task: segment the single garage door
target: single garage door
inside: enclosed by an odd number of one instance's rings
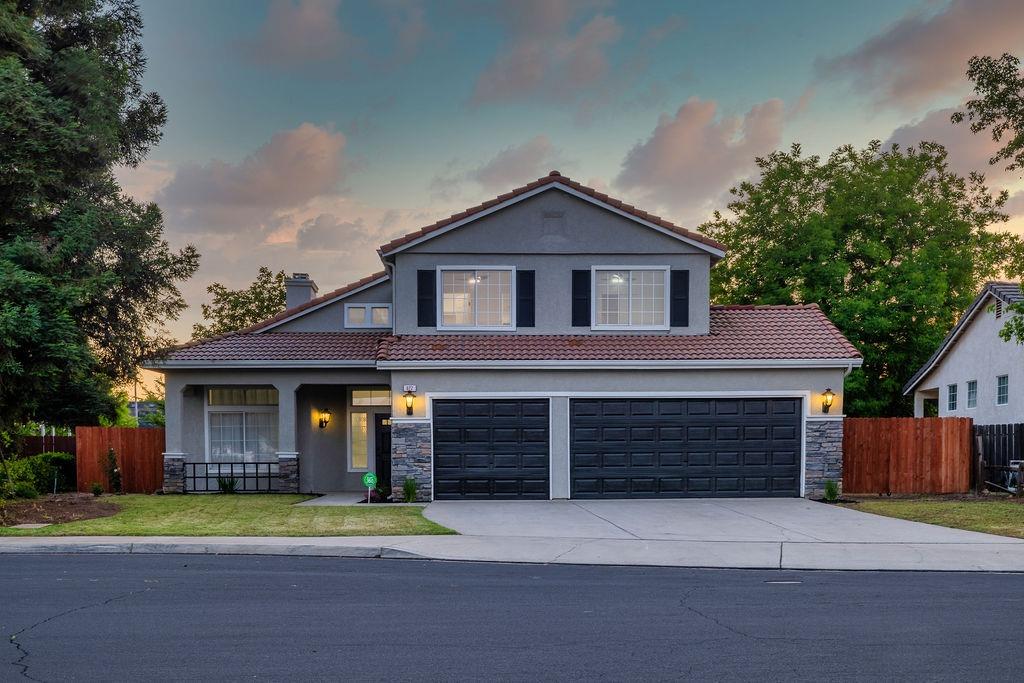
[[[547,399],[513,400],[434,400],[433,405],[434,499],[549,499],[549,404]]]
[[[571,420],[571,497],[576,498],[785,497],[800,495],[801,400],[788,398],[739,399],[573,399],[570,404]]]

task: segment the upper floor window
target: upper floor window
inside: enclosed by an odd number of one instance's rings
[[[997,377],[997,390],[996,405],[1004,405],[1008,404],[1008,375],[1002,375]]]
[[[592,269],[592,278],[594,310],[594,328],[668,329],[669,325],[668,316],[668,294],[667,279],[668,267],[625,268],[597,267]]]
[[[957,410],[958,394],[958,385],[952,384],[948,386],[948,394],[947,409],[952,412]]]
[[[977,380],[969,380],[967,383],[967,408],[975,408],[977,405]]]
[[[344,308],[345,316],[345,326],[351,328],[386,328],[391,327],[391,304],[345,304]]]
[[[507,267],[472,268],[474,269],[440,268],[439,273],[441,295],[440,304],[440,327],[452,329],[509,329],[513,328],[514,268]]]

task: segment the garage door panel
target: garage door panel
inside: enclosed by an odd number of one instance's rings
[[[515,400],[437,400],[433,402],[433,434],[435,499],[511,499],[518,498],[547,499],[549,495],[549,408],[547,399]]]
[[[570,401],[571,496],[580,498],[621,497],[791,496],[799,494],[800,403],[797,399],[753,398],[745,399],[574,399]]]

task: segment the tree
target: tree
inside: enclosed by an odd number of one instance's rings
[[[139,164],[160,137],[167,110],[157,94],[143,92],[141,82],[146,63],[141,46],[141,19],[135,3],[129,0],[3,0],[0,4],[0,380],[0,433],[30,419],[55,424],[96,423],[100,416],[115,417],[114,385],[135,376],[139,360],[170,343],[163,323],[178,316],[186,305],[176,285],[193,274],[198,266],[198,254],[192,245],[173,252],[164,238],[161,212],[155,204],[140,204],[122,195],[112,169]]]
[[[966,105],[967,112],[957,111],[951,117],[952,123],[960,123],[969,119],[972,132],[976,134],[990,127],[992,139],[1001,143],[1005,134],[1008,140],[988,162],[993,165],[1007,160],[1006,170],[1024,169],[1024,73],[1020,72],[1020,60],[1013,55],[1004,53],[999,59],[987,56],[974,56],[968,62],[967,77],[974,82],[975,98],[968,101]],[[1009,306],[1009,312],[1017,314],[1009,317],[999,334],[1003,340],[1024,344],[1024,305],[1017,303]]]
[[[207,292],[213,296],[212,304],[202,304],[201,308],[203,317],[207,324],[196,323],[193,327],[193,339],[201,339],[219,335],[249,327],[278,313],[285,308],[286,296],[284,271],[279,271],[275,274],[267,266],[261,266],[254,282],[246,288],[237,290],[230,290],[221,283],[215,282],[207,287]]]
[[[1004,135],[1008,139],[990,160],[992,165],[1007,161],[1006,170],[1024,169],[1024,75],[1020,70],[1020,60],[1013,55],[1004,53],[1001,57],[975,56],[969,59],[966,75],[974,84],[975,97],[966,103],[966,111],[957,111],[950,117],[953,124],[969,120],[972,132],[977,133],[991,128],[991,137],[996,142],[1003,142]]]
[[[1022,246],[1017,236],[986,230],[1007,218],[1002,212],[1007,193],[991,194],[977,173],[966,179],[949,170],[943,146],[925,142],[916,148],[884,150],[877,140],[862,151],[844,145],[825,159],[804,156],[799,145],[757,160],[761,178],[732,189],[736,199],[728,205],[735,217],[727,218],[718,213],[700,229],[728,246],[727,257],[712,270],[712,296],[717,301],[748,304],[796,304],[815,301],[864,356],[864,367],[851,374],[846,383],[846,410],[853,415],[910,415],[911,403],[902,396],[902,384],[922,365],[975,295],[981,283],[1006,268],[1019,268]]]

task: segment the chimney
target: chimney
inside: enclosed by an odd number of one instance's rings
[[[316,296],[318,289],[314,281],[312,281],[307,273],[293,273],[291,277],[285,279],[286,297],[286,308],[290,309],[309,302]]]

